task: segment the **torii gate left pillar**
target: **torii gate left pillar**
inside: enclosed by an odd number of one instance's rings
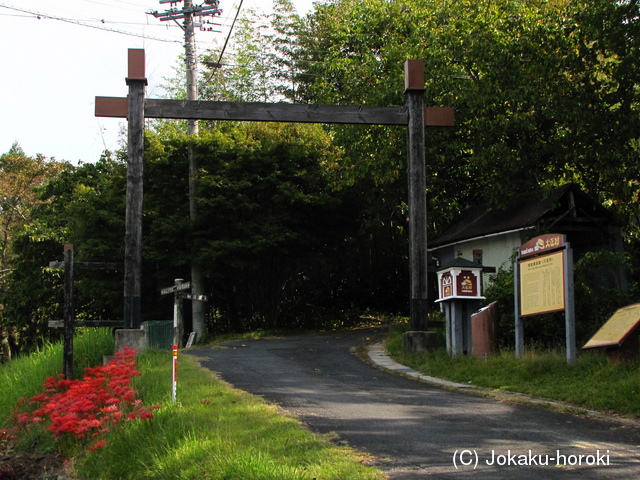
[[[145,71],[145,51],[141,49],[128,49],[128,75],[126,82],[129,87],[127,114],[128,124],[128,146],[125,239],[124,310],[124,323],[126,328],[139,329],[141,324],[141,253],[142,231],[143,195],[143,164],[144,142],[144,105],[145,89],[147,82]]]

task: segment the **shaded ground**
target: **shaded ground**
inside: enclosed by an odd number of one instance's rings
[[[56,478],[64,473],[63,459],[57,455],[49,454],[37,454],[21,452],[14,452],[13,445],[10,441],[0,441],[0,480],[30,480],[48,478]]]

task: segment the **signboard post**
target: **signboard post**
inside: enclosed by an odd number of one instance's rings
[[[527,317],[560,311],[565,311],[566,353],[568,363],[573,364],[576,360],[574,293],[573,270],[573,254],[564,234],[549,234],[537,237],[520,246],[514,266],[515,322],[515,330],[516,356],[521,357],[524,353],[524,345],[523,318]]]
[[[174,286],[165,288],[160,291],[162,295],[174,294],[173,321],[173,344],[180,346],[184,328],[182,304],[182,296],[178,293],[190,288],[190,282],[185,282],[180,278],[174,280]]]
[[[175,404],[177,395],[177,371],[178,349],[178,345],[174,343],[172,350],[173,359],[172,366],[173,366],[172,371],[172,403]]]
[[[441,267],[438,271],[439,299],[435,302],[440,303],[446,317],[446,341],[447,351],[450,356],[458,356],[471,351],[471,312],[477,310],[481,301],[485,299],[481,294],[481,277],[483,266],[462,258],[458,258],[452,262]]]

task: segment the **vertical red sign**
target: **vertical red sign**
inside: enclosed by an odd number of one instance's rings
[[[456,276],[457,286],[457,292],[458,296],[477,296],[478,289],[477,288],[477,278],[472,271],[467,270],[463,270]]]

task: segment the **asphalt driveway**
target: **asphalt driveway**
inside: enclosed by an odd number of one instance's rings
[[[385,334],[380,329],[363,329],[343,332],[294,336],[228,343],[223,346],[192,349],[188,352],[202,358],[203,366],[219,373],[223,379],[238,388],[263,397],[295,415],[314,431],[334,434],[338,440],[375,457],[377,466],[388,473],[391,479],[528,479],[617,479],[640,478],[640,429],[635,425],[590,419],[438,387],[383,371],[362,361],[351,352],[354,346],[379,342]]]

